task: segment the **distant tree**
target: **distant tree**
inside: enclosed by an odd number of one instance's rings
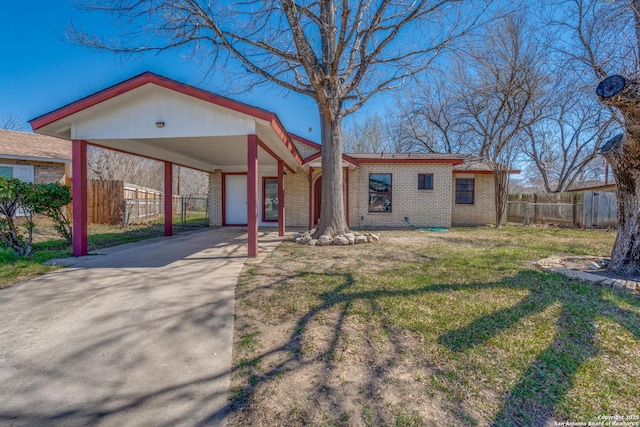
[[[405,126],[404,138],[426,152],[453,152],[466,151],[479,156],[493,167],[495,190],[495,225],[500,228],[504,217],[508,195],[509,173],[526,137],[526,130],[542,118],[543,109],[540,101],[547,77],[544,71],[544,55],[542,43],[529,35],[532,29],[524,12],[514,12],[492,23],[474,45],[470,44],[458,56],[451,69],[437,83],[425,82],[423,92],[413,102],[403,122]]]
[[[26,122],[16,114],[12,112],[0,114],[0,129],[10,130],[17,131],[26,131],[27,127]]]
[[[323,187],[320,220],[315,235],[336,235],[348,231],[344,209],[341,160],[342,152],[342,122],[344,117],[358,110],[376,94],[396,88],[408,78],[428,69],[440,54],[477,25],[489,2],[479,2],[448,0],[388,1],[333,1],[329,0],[296,2],[291,0],[257,1],[228,3],[199,0],[168,0],[146,1],[114,0],[87,0],[82,3],[85,10],[104,12],[111,15],[122,32],[114,38],[101,38],[72,27],[68,29],[68,35],[73,42],[87,47],[127,54],[191,47],[209,67],[231,60],[242,67],[243,73],[250,73],[256,83],[269,82],[289,90],[311,97],[317,104],[321,130]]]
[[[163,176],[164,170],[161,162],[156,161],[128,154],[93,146],[89,146],[88,153],[88,175],[89,179],[109,180],[119,180],[128,183],[155,189],[162,189],[164,181]]]
[[[575,183],[585,179],[594,170],[594,162],[599,156],[600,149],[604,142],[610,138],[612,129],[617,129],[615,118],[599,105],[593,96],[571,87],[553,91],[546,107],[545,118],[526,128],[528,138],[524,144],[524,152],[531,161],[542,180],[542,184],[546,192],[563,192],[572,187]]]
[[[461,126],[463,122],[458,108],[460,101],[460,92],[453,89],[446,78],[438,78],[426,84],[418,84],[420,91],[414,91],[403,98],[398,104],[398,119],[395,123],[395,134],[402,152],[451,153],[458,153],[467,150]]]
[[[374,153],[391,152],[394,148],[390,141],[388,126],[385,120],[377,114],[367,114],[362,121],[355,122],[345,127],[343,139],[344,143],[344,151],[354,153]]]

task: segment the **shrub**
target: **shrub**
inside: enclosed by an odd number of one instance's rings
[[[34,212],[48,217],[54,221],[54,227],[61,237],[65,240],[67,244],[71,244],[72,240],[72,234],[71,221],[65,216],[65,207],[72,202],[71,194],[69,186],[55,183],[49,184],[34,184],[35,191],[34,196],[31,200],[31,205]]]
[[[35,226],[33,219],[33,214],[42,214],[52,219],[56,230],[65,240],[69,245],[72,240],[71,223],[64,214],[65,208],[72,200],[69,186],[56,183],[50,184],[39,184],[25,183],[13,178],[0,177],[0,244],[13,250],[15,255],[29,256],[33,250],[32,244],[33,230]],[[22,209],[26,223],[27,235],[26,237],[20,232],[15,223],[15,219],[18,209]]]
[[[34,211],[31,202],[34,195],[34,189],[33,184],[25,183],[13,178],[0,177],[0,243],[4,246],[13,249],[14,254],[27,256],[31,254],[32,250],[32,238],[34,226],[33,219],[33,215]],[[27,224],[26,226],[28,234],[26,238],[17,228],[15,222],[15,218],[17,211],[22,207]]]

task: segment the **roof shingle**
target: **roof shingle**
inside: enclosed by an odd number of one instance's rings
[[[70,141],[55,137],[39,134],[24,132],[5,130],[0,130],[0,158],[5,158],[48,161],[59,162],[70,162],[72,147]]]

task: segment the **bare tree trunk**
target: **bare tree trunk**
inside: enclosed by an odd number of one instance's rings
[[[605,79],[598,85],[597,92],[599,98],[604,104],[615,107],[622,112],[625,120],[625,133],[614,137],[602,147],[601,153],[611,166],[617,186],[618,218],[617,236],[611,255],[611,262],[608,268],[610,272],[625,275],[635,275],[640,274],[640,82],[634,78],[628,80],[621,76],[615,75]]]
[[[497,228],[501,228],[506,211],[508,198],[508,178],[509,170],[508,166],[500,164],[496,164],[494,168],[495,203],[495,224]]]
[[[334,237],[349,231],[346,221],[343,192],[342,157],[341,118],[321,110],[320,115],[321,121],[322,187],[320,220],[314,235],[314,239],[324,235]]]

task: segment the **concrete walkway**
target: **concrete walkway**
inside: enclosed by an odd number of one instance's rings
[[[0,291],[0,426],[74,426],[78,425],[125,426],[226,425],[227,394],[230,377],[235,284],[246,258],[246,228],[222,228],[132,244],[110,249],[106,255],[84,257],[72,266]],[[260,232],[260,248],[263,255],[279,243],[276,233]]]

